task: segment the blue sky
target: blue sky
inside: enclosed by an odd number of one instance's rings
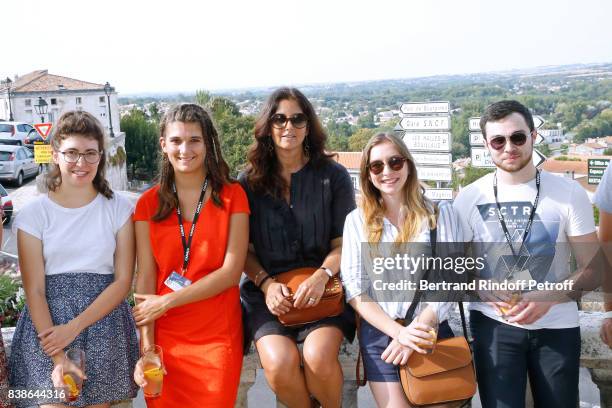
[[[0,78],[38,69],[48,69],[51,73],[99,83],[110,82],[120,93],[192,91],[199,89],[216,89],[370,80],[495,71],[539,66],[612,61],[612,2],[607,0],[517,0],[513,1],[481,0],[417,0],[344,1],[334,0],[207,1],[179,0],[167,1],[95,0],[85,1],[9,0],[2,3],[3,56],[0,61]]]

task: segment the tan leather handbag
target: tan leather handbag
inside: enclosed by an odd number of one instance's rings
[[[327,317],[339,315],[344,311],[344,294],[341,282],[339,277],[335,274],[327,283],[322,297],[319,303],[313,307],[306,307],[302,309],[297,309],[292,307],[290,311],[278,317],[279,321],[286,326],[296,326],[317,321]],[[314,268],[309,267],[294,269],[274,276],[275,280],[280,283],[286,284],[291,293],[289,300],[293,303],[293,295],[297,290],[300,284],[310,277],[318,269]]]
[[[437,341],[435,351],[431,354],[412,353],[406,365],[399,367],[399,375],[403,390],[410,403],[416,406],[425,406],[430,407],[438,405],[446,407],[461,406],[469,401],[476,391],[476,383],[470,348],[464,336],[458,336]]]

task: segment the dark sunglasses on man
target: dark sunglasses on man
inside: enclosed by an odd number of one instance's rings
[[[290,117],[285,116],[287,115],[281,114],[274,114],[270,119],[271,124],[274,128],[281,129],[285,127],[289,121],[294,128],[300,129],[305,127],[308,122],[307,116],[303,113],[298,113]]]
[[[392,156],[386,162],[379,160],[374,161],[368,164],[368,168],[371,173],[375,175],[379,174],[384,170],[385,164],[389,166],[392,171],[399,171],[404,167],[404,163],[408,160],[404,157],[400,156]]]
[[[500,136],[496,136],[492,138],[488,142],[491,148],[497,151],[502,150],[505,146],[508,140],[515,146],[523,146],[526,142],[528,137],[525,133],[521,132],[516,132],[508,137]]]

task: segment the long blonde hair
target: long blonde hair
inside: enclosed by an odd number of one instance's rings
[[[417,172],[414,160],[403,141],[393,134],[387,133],[378,133],[369,140],[364,149],[361,160],[360,171],[361,200],[360,205],[363,211],[365,220],[364,231],[370,243],[379,243],[382,236],[385,207],[380,191],[372,184],[368,167],[370,159],[370,154],[373,147],[385,143],[392,143],[396,148],[402,157],[407,158],[408,176],[402,190],[404,199],[399,213],[403,215],[403,222],[395,242],[399,243],[412,241],[420,232],[425,219],[432,230],[436,225],[435,205],[425,196],[417,176]]]

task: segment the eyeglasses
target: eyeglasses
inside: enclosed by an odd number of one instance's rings
[[[525,133],[519,132],[515,133],[508,137],[498,136],[493,138],[489,141],[489,145],[495,150],[500,150],[504,148],[508,139],[514,146],[522,146],[526,143],[527,139],[527,135]]]
[[[64,159],[67,163],[77,163],[82,156],[86,162],[90,164],[95,164],[99,162],[101,157],[102,152],[94,151],[88,151],[84,153],[81,153],[75,150],[69,150],[63,151],[58,152],[63,155]]]
[[[386,163],[389,167],[393,171],[398,171],[404,167],[404,163],[408,160],[404,157],[400,156],[391,156]],[[381,161],[382,160],[377,160],[372,162],[368,164],[368,168],[371,173],[375,175],[381,174],[385,166],[385,162]]]
[[[274,128],[281,129],[285,127],[289,121],[293,127],[299,129],[303,128],[307,125],[308,121],[307,116],[303,113],[298,113],[290,117],[285,116],[287,115],[281,114],[274,114],[270,119],[271,124]]]

